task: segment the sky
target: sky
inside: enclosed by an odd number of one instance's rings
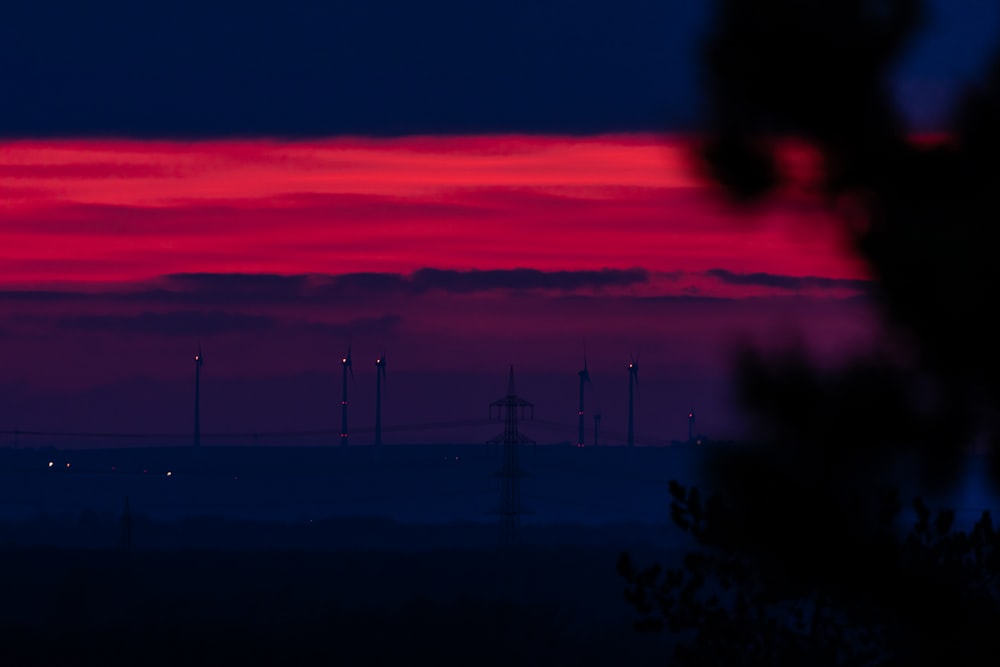
[[[480,442],[499,427],[410,428],[487,417],[487,405],[505,392],[508,366],[515,365],[518,392],[536,404],[537,424],[524,430],[541,442],[576,442],[577,379],[585,354],[593,382],[587,393],[587,422],[600,411],[605,442],[619,445],[625,434],[629,359],[640,359],[636,431],[645,445],[687,437],[687,411],[695,409],[699,432],[733,438],[743,426],[728,390],[733,346],[745,341],[773,348],[801,338],[819,363],[833,363],[871,342],[877,327],[866,269],[849,251],[838,217],[815,196],[817,161],[806,147],[788,144],[781,158],[792,183],[752,210],[736,210],[706,178],[693,148],[703,113],[697,48],[712,19],[709,3],[653,2],[449,2],[419,4],[390,0],[375,3],[4,3],[0,10],[0,61],[5,91],[0,126],[0,430],[188,433],[193,425],[194,351],[202,347],[202,432],[340,431],[341,357],[351,348],[350,444],[371,443],[376,356],[388,360],[383,413],[389,442],[440,440]],[[988,1],[938,2],[888,83],[913,135],[942,131],[964,87],[981,78],[1000,31],[1000,9]],[[102,440],[65,439],[60,445],[103,444]]]

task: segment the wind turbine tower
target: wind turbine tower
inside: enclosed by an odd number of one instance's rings
[[[520,520],[523,510],[520,504],[520,478],[526,473],[519,467],[518,446],[525,443],[531,444],[535,442],[519,432],[517,427],[519,412],[522,418],[533,418],[533,404],[515,394],[513,367],[511,365],[506,395],[490,404],[490,416],[492,420],[495,408],[497,417],[504,420],[504,433],[492,439],[489,443],[503,442],[503,461],[501,469],[493,474],[501,478],[500,504],[496,512],[500,515],[501,545],[510,549],[516,543]]]
[[[200,446],[200,370],[203,364],[203,356],[200,344],[199,344],[197,353],[194,357],[195,369],[195,386],[194,409],[194,421],[193,444],[196,448]]]
[[[627,444],[630,448],[634,446],[634,387],[638,382],[637,371],[638,373],[638,355],[628,363],[629,381],[628,414],[628,427]]]
[[[347,380],[349,371],[353,380],[353,373],[351,361],[351,347],[349,343],[347,355],[341,358],[343,375],[342,392],[342,399],[341,403],[342,409],[342,426],[340,436],[340,441],[341,445],[348,445],[348,384]]]
[[[688,414],[688,426],[689,430],[688,435],[688,441],[693,443],[694,439],[694,432],[695,416],[693,408]]]
[[[375,445],[379,447],[382,443],[381,418],[381,398],[382,382],[385,377],[386,368],[385,367],[386,359],[384,351],[382,356],[376,359],[375,365],[376,367],[376,397],[375,430]]]
[[[584,385],[590,381],[590,378],[587,366],[586,356],[584,356],[584,369],[578,372],[579,380],[579,399],[578,422],[578,441],[577,446],[583,448],[585,443],[584,436]]]

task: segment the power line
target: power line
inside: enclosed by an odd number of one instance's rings
[[[671,445],[674,441],[664,438],[659,438],[646,435],[633,435],[635,444],[654,445]],[[534,424],[545,428],[562,430],[568,433],[572,431],[575,427],[569,424],[544,420],[534,420]],[[623,432],[607,431],[601,431],[605,441],[610,439],[627,440],[627,434]]]
[[[188,440],[191,436],[190,432],[112,431],[78,431],[2,429],[0,436],[23,437],[103,439],[162,440]],[[298,430],[201,432],[201,439],[266,439],[322,437],[340,434],[337,429],[306,429]],[[487,418],[469,419],[400,424],[382,427],[382,432],[409,432],[442,429],[456,429],[480,426],[495,422]],[[575,425],[545,420],[534,420],[534,424],[545,429],[561,431],[569,435],[576,429]],[[645,435],[635,435],[635,443],[647,445],[670,445],[674,441]],[[603,433],[606,439],[625,440],[626,434],[622,432],[608,431]],[[353,429],[353,433],[370,433],[375,431],[374,426]]]
[[[62,437],[119,439],[188,439],[191,433],[173,432],[137,432],[87,431],[54,431],[8,429],[0,431],[0,436],[61,438]],[[201,438],[215,438],[219,439],[236,438],[246,439],[253,438],[268,438],[326,436],[339,433],[336,429],[316,429],[312,430],[266,431],[241,431],[201,433]],[[381,428],[385,431],[408,431],[456,428],[485,425],[491,422],[486,419],[466,419],[435,422],[395,425]],[[355,429],[355,432],[373,432],[374,428]]]

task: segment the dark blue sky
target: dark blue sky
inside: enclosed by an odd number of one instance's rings
[[[699,117],[697,48],[710,20],[712,3],[644,0],[595,1],[460,0],[426,3],[392,0],[369,2],[206,2],[191,0],[161,1],[8,1],[0,5],[0,63],[3,73],[0,136],[128,135],[149,136],[314,135],[508,132],[515,131],[569,133],[695,128]],[[942,124],[957,89],[980,73],[1000,31],[1000,11],[991,0],[933,0],[928,23],[901,64],[894,85],[910,119],[923,129]]]

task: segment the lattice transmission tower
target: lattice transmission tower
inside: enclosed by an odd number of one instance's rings
[[[487,442],[491,444],[502,443],[503,447],[502,453],[503,459],[501,469],[492,474],[500,479],[500,503],[495,511],[500,517],[500,540],[502,546],[509,548],[516,544],[520,523],[521,514],[525,511],[520,502],[520,478],[526,475],[519,463],[518,448],[520,444],[534,444],[534,441],[520,433],[518,429],[518,418],[533,419],[533,404],[515,394],[513,367],[511,365],[506,395],[490,404],[490,419],[496,418],[504,420],[504,432]]]

